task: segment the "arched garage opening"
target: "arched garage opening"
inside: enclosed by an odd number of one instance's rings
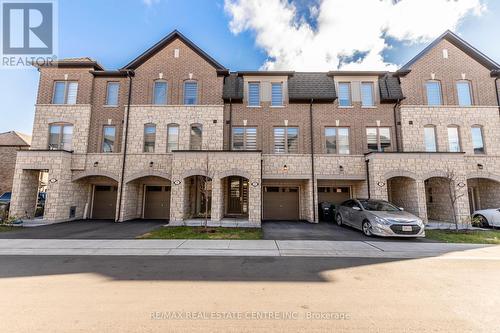
[[[126,219],[142,218],[149,220],[168,220],[170,216],[171,188],[171,183],[168,178],[155,175],[146,175],[127,182],[124,195],[125,201],[123,209],[125,210]]]
[[[468,189],[469,203],[470,213],[472,214],[474,211],[486,209],[496,209],[500,208],[500,182],[491,179],[483,178],[472,178],[467,180]]]
[[[92,219],[109,220],[114,220],[116,216],[116,212],[118,192],[118,182],[114,179],[110,177],[101,175],[90,175],[74,180],[77,182],[88,186],[89,192],[88,196],[89,198],[88,202],[90,203],[86,216]]]
[[[418,216],[419,215],[418,204],[418,192],[417,183],[415,179],[409,177],[403,176],[397,176],[399,177],[394,177],[387,180],[388,200],[395,205],[402,208],[406,211]]]

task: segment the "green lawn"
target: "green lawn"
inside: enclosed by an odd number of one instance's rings
[[[255,228],[232,228],[210,227],[206,230],[202,227],[192,227],[181,226],[177,227],[163,227],[140,236],[137,238],[144,239],[213,239],[222,240],[226,239],[245,240],[257,240],[262,239],[262,230]]]
[[[448,230],[426,230],[426,238],[443,242],[450,243],[462,243],[485,244],[500,244],[500,231],[479,231],[481,230],[457,231],[459,232]]]
[[[12,231],[18,229],[17,227],[4,226],[0,226],[0,232],[7,232]]]

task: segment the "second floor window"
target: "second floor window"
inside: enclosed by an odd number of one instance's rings
[[[369,151],[380,152],[390,151],[391,147],[391,132],[390,128],[386,127],[375,127],[366,129],[367,141],[367,147]]]
[[[104,126],[103,129],[103,142],[102,151],[105,153],[113,153],[114,151],[115,142],[116,138],[116,130],[115,126]]]
[[[289,154],[298,153],[298,141],[299,129],[296,127],[275,127],[274,130],[274,153],[279,154]]]
[[[456,126],[451,126],[447,128],[448,136],[448,151],[451,152],[460,152],[461,150],[460,140],[459,133],[459,128]]]
[[[193,124],[192,126],[191,124],[190,141],[190,150],[202,150],[202,126],[198,124]]]
[[[325,128],[326,150],[326,154],[350,154],[349,143],[349,128],[341,128],[329,127]]]
[[[442,105],[442,101],[441,86],[439,81],[428,81],[426,84],[427,104],[430,106],[438,106]]]
[[[436,132],[436,128],[433,126],[426,126],[425,128],[424,126],[424,131],[425,151],[428,152],[437,152]]]
[[[155,149],[156,133],[156,126],[153,124],[146,124],[144,127],[144,147],[143,151],[146,153],[154,153]]]
[[[365,107],[373,107],[374,105],[374,94],[373,96],[374,88],[374,84],[371,82],[365,82],[361,83],[361,94],[362,106]]]
[[[338,90],[339,90],[338,94],[339,106],[344,107],[348,107],[352,106],[351,99],[351,87],[350,83],[346,82],[340,82],[338,85]]]
[[[49,150],[62,150],[71,151],[72,147],[73,125],[69,124],[54,124],[49,126]]]
[[[257,128],[253,127],[233,127],[232,148],[234,150],[257,150]]]
[[[472,141],[474,154],[484,154],[485,152],[485,148],[484,144],[482,127],[478,126],[475,126],[471,128]]]
[[[274,106],[282,106],[283,104],[283,92],[282,83],[273,83],[271,84],[272,88],[272,98],[271,105]]]
[[[155,81],[154,86],[153,104],[156,105],[163,105],[167,104],[167,95],[168,87],[167,82],[163,81]]]
[[[167,152],[171,152],[179,149],[179,125],[175,124],[170,124],[169,126],[168,124],[167,135]]]
[[[252,82],[248,83],[248,106],[260,106],[260,83],[258,82]]]
[[[78,82],[72,81],[56,81],[54,87],[53,97],[52,104],[76,104],[77,100],[78,88]]]
[[[184,104],[187,105],[194,105],[198,104],[198,85],[196,81],[188,81],[184,83]]]
[[[111,106],[116,106],[118,105],[119,95],[119,83],[117,82],[108,82],[107,85],[106,104],[106,105]]]
[[[460,106],[471,106],[472,104],[472,98],[470,85],[469,81],[460,81],[456,83],[457,94],[458,98],[458,102]]]

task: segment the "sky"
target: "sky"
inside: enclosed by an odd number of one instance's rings
[[[340,69],[351,70],[395,70],[407,62],[433,40],[449,28],[494,60],[500,63],[500,44],[497,39],[500,28],[500,1],[496,0],[58,0],[59,30],[59,58],[88,56],[95,59],[107,69],[117,69],[125,65],[174,29],[180,31],[219,62],[231,70],[273,70],[324,71]],[[31,135],[39,76],[36,70],[0,70],[0,132],[15,130]]]

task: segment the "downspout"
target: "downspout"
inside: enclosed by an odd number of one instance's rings
[[[233,150],[232,147],[232,110],[232,99],[230,96],[229,101],[229,141],[229,150]]]
[[[500,78],[500,76],[498,76],[495,80],[495,84],[496,92],[497,102],[499,109],[499,117],[500,115],[500,95],[498,81]]]
[[[121,215],[122,205],[122,200],[124,180],[126,161],[127,150],[128,140],[129,118],[130,112],[131,100],[133,77],[135,74],[133,70],[128,70],[127,73],[129,80],[128,98],[127,105],[125,124],[124,133],[124,141],[122,147],[123,147],[122,156],[122,164],[120,182],[120,186],[118,208],[118,214],[115,219],[115,223],[119,221]]]
[[[260,166],[260,175],[261,193],[260,207],[261,211],[261,221],[265,220],[264,219],[263,212],[263,202],[264,190],[264,186],[262,185],[263,179],[263,162],[262,153],[261,151]]]
[[[366,175],[367,183],[368,199],[371,199],[371,189],[370,180],[369,163],[369,159],[367,159],[365,160],[366,166]]]
[[[395,136],[396,142],[396,151],[399,152],[400,152],[399,135],[398,127],[397,114],[397,109],[400,105],[401,100],[400,102],[399,98],[393,108],[393,114],[394,120],[395,132],[396,138]]]
[[[309,108],[310,116],[310,125],[311,147],[311,163],[312,189],[312,193],[313,215],[313,223],[317,222],[316,221],[316,213],[317,211],[315,194],[316,190],[315,183],[316,182],[315,177],[315,165],[314,146],[314,142],[313,121],[313,99],[311,99],[310,102],[310,110]]]

